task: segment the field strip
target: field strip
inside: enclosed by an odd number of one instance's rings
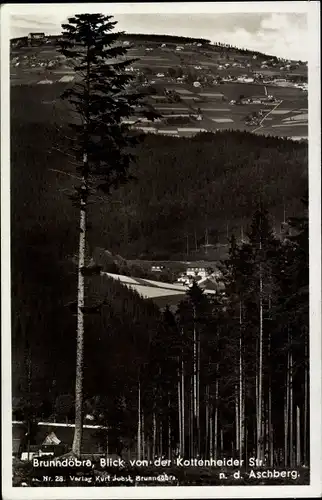
[[[173,130],[169,129],[159,129],[158,132],[159,134],[166,135],[178,135],[178,129]]]
[[[234,122],[234,120],[230,118],[209,118],[213,121],[219,123],[229,123]]]
[[[64,75],[63,77],[59,79],[59,82],[64,83],[70,82],[74,80],[74,76],[70,75]]]
[[[169,111],[173,110],[178,111],[185,111],[189,109],[186,107],[166,107],[166,105],[163,106],[159,105],[154,107],[158,110],[165,111]]]
[[[178,127],[177,131],[178,130],[180,132],[207,132],[207,129],[201,128],[196,128],[182,127]]]
[[[221,97],[224,95],[221,93],[199,93],[199,96],[204,97]]]
[[[38,84],[53,84],[53,82],[54,81],[50,80],[44,79],[46,80],[41,80],[36,83]]]
[[[289,121],[306,120],[307,122],[308,118],[308,113],[303,113],[301,114],[295,115],[284,119],[283,121]]]
[[[297,122],[289,122],[291,123],[277,124],[271,125],[272,128],[276,128],[291,127],[306,126],[307,128],[307,123]]]
[[[281,109],[279,110],[272,110],[271,113],[272,114],[280,115],[289,113],[292,111],[287,109],[285,110],[286,109]]]
[[[184,112],[180,114],[174,114],[163,116],[166,118],[171,118],[184,117],[188,117],[193,113],[189,112]]]
[[[200,109],[201,111],[218,112],[229,112],[232,110],[228,108],[207,108],[201,107]]]
[[[53,70],[52,73],[55,74],[59,75],[63,74],[65,75],[69,74],[71,75],[75,75],[75,71],[72,69],[71,69],[65,68],[67,69],[59,70]]]

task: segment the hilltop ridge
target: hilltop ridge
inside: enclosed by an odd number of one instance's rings
[[[125,33],[120,36],[121,41],[152,43],[181,44],[196,45],[203,48],[211,49],[216,51],[223,50],[229,53],[233,54],[233,53],[252,57],[256,56],[261,59],[273,58],[277,62],[287,61],[286,59],[277,56],[246,48],[234,46],[230,44],[212,41],[208,39],[174,35],[160,34]],[[28,42],[28,36],[24,36],[22,37],[15,37],[10,39],[11,46],[16,46],[14,44]],[[44,35],[48,41],[54,41],[59,39],[61,35],[57,34],[55,35]],[[289,59],[291,63],[296,61]],[[298,62],[304,62],[299,60],[298,60]]]
[[[159,120],[147,120],[137,116],[131,116],[126,119],[128,125],[148,133],[189,137],[200,132],[212,132],[225,129],[246,130],[267,135],[301,138],[307,136],[307,65],[299,61],[283,61],[275,57],[221,43],[212,43],[205,39],[165,35],[121,34],[119,41],[128,51],[122,60],[130,58],[132,64],[125,69],[133,76],[133,83],[145,96],[145,102],[161,116]],[[61,91],[56,84],[51,90],[47,84],[58,83],[69,86],[77,78],[72,67],[56,50],[56,43],[61,35],[47,35],[43,33],[30,33],[29,37],[11,40],[11,85],[17,87],[24,85],[22,97],[17,97],[15,92],[12,102],[15,109],[21,98],[26,102],[27,91],[26,86],[38,85],[36,99],[47,106],[41,116],[47,116],[48,104],[56,102],[52,107],[58,106],[57,99]],[[62,115],[62,110],[55,109],[55,117]]]

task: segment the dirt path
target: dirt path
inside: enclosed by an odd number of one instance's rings
[[[272,108],[262,119],[260,122],[258,127],[253,130],[252,129],[252,134],[253,133],[261,129],[261,128],[265,128],[262,125],[262,124],[267,117],[275,110],[277,109],[277,107],[281,105],[283,101],[279,101],[277,105]]]

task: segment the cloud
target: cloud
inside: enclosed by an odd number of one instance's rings
[[[220,41],[241,47],[260,51],[267,54],[274,55],[285,58],[307,60],[308,56],[308,45],[302,41],[308,39],[308,30],[306,14],[283,14],[273,13],[271,14],[262,15],[256,30],[250,30],[243,26],[237,26],[234,31],[228,32],[224,29],[217,34],[217,41]]]

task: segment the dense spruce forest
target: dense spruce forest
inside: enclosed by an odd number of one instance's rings
[[[224,131],[213,134],[205,133],[189,139],[147,135],[137,149],[137,157],[131,171],[136,180],[116,191],[91,208],[90,251],[98,245],[126,258],[167,259],[179,260],[186,257],[187,237],[190,249],[205,243],[205,230],[210,244],[226,244],[233,232],[238,238],[249,223],[260,196],[273,218],[272,225],[278,233],[284,217],[294,216],[301,209],[299,201],[307,183],[307,145],[289,140],[235,131]],[[61,142],[62,132],[48,126],[22,123],[14,120],[12,124],[12,171],[13,229],[20,241],[24,233],[28,230],[28,238],[48,238],[47,227],[55,238],[57,247],[61,248],[61,260],[75,250],[75,229],[71,221],[75,221],[76,213],[68,197],[72,189],[73,178],[63,172],[75,173],[66,153],[67,149]],[[28,216],[29,224],[27,229],[21,215]],[[44,145],[42,152],[38,148],[38,142]]]
[[[229,240],[229,258],[221,264],[226,291],[211,301],[195,284],[174,316],[168,309],[162,314],[153,303],[103,276],[87,278],[88,307],[100,314],[86,315],[84,387],[87,411],[94,415],[96,422],[111,425],[109,440],[111,451],[135,450],[138,457],[158,455],[208,456],[266,457],[270,464],[290,466],[308,464],[309,407],[308,342],[308,241],[307,200],[300,201],[307,188],[307,148],[304,144],[240,132],[227,131],[214,134],[203,134],[190,139],[148,136],[142,138],[132,170],[136,180],[101,200],[90,212],[89,257],[98,245],[126,257],[170,258],[181,254],[186,238],[196,233],[200,240],[207,228],[211,243],[227,241],[227,225]],[[75,307],[76,269],[74,255],[77,244],[77,210],[68,198],[74,180],[65,173],[74,172],[61,142],[61,132],[53,128],[12,121],[12,321],[14,415],[18,418],[73,418],[73,399],[75,376]],[[291,230],[289,235],[279,236],[279,228],[285,211]],[[240,242],[241,226],[245,238]]]
[[[266,460],[269,465],[292,467],[307,464],[309,455],[308,286],[308,234],[307,199],[304,199],[303,210],[300,216],[289,221],[292,235],[278,239],[271,230],[268,213],[260,208],[255,212],[244,243],[238,245],[235,238],[231,237],[229,259],[221,264],[226,290],[211,300],[195,284],[174,316],[168,309],[162,314],[151,301],[141,299],[137,294],[102,276],[88,279],[87,293],[90,298],[89,308],[99,309],[100,313],[86,317],[85,362],[85,410],[95,416],[95,422],[111,426],[108,438],[111,452],[124,453],[131,449],[139,458],[164,455],[170,458],[179,451],[181,456],[219,457],[234,456],[240,459],[255,455]],[[15,317],[13,325],[14,355],[13,379],[15,383],[14,414],[16,418],[53,418],[73,420],[73,388],[74,384],[75,328],[73,292],[74,284],[73,266],[54,266],[55,252],[47,260],[30,261],[30,267],[39,269],[26,295],[27,271],[14,288]],[[19,301],[19,296],[24,289],[24,301]]]

